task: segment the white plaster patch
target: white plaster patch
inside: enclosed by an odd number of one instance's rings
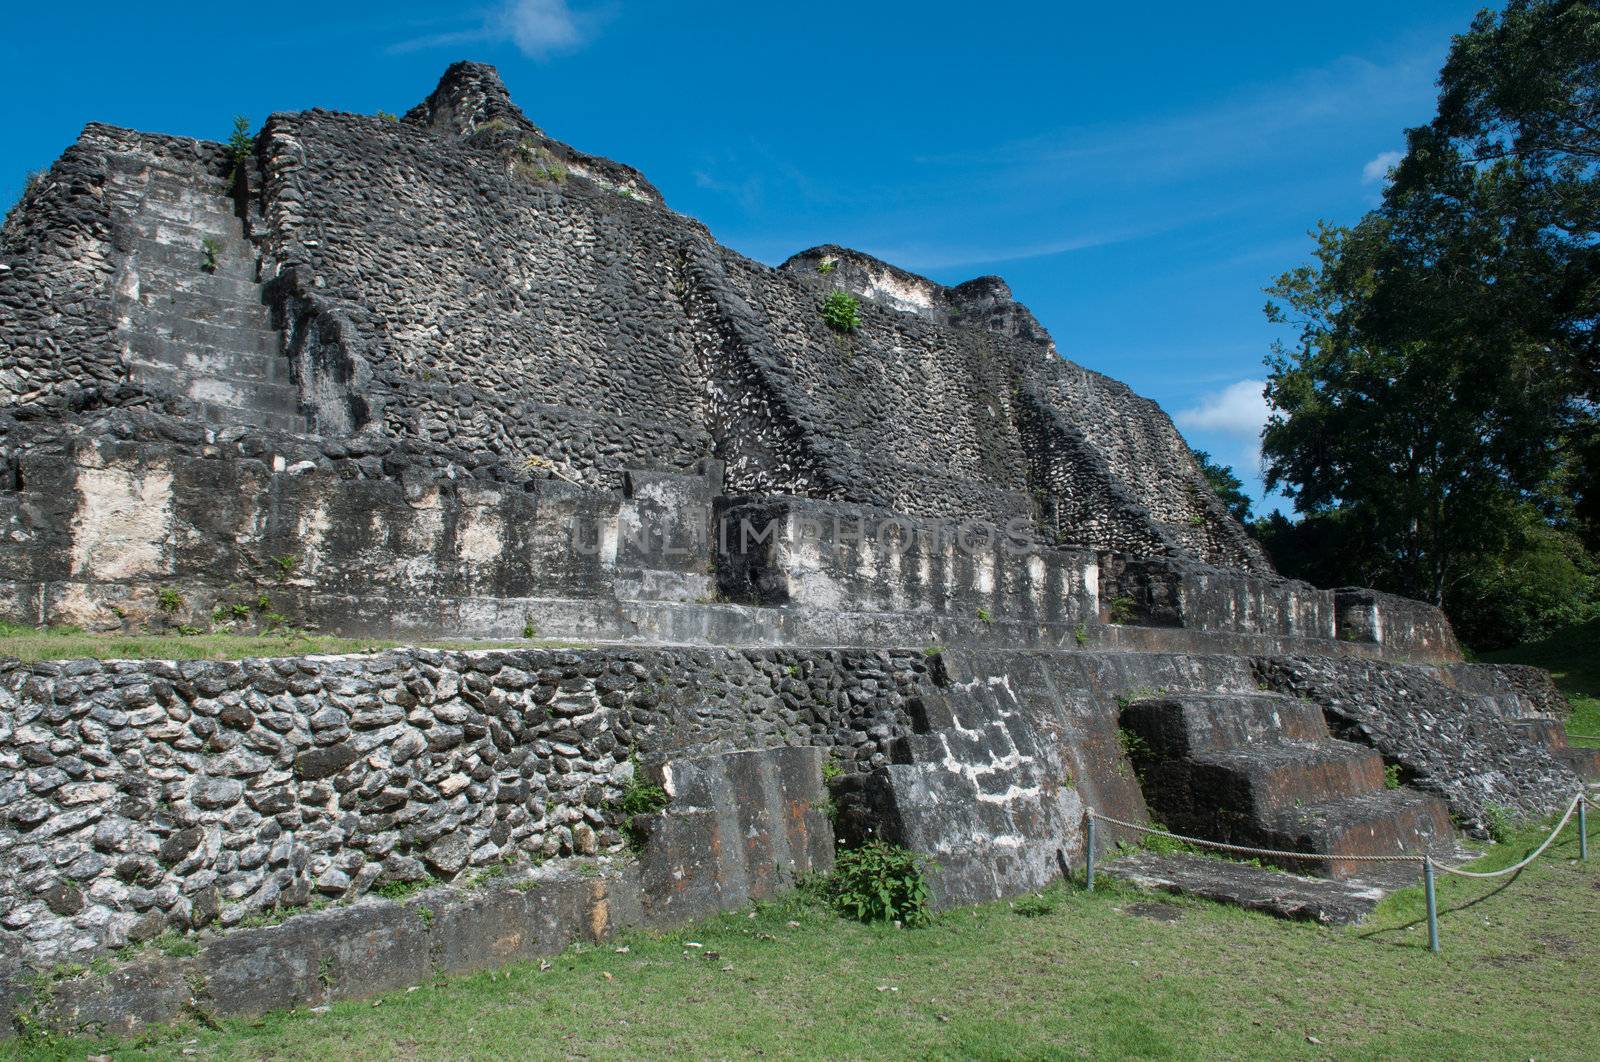
[[[485,508],[471,507],[464,510],[457,538],[458,552],[462,561],[471,564],[489,565],[496,562],[504,549],[503,526],[498,514]]]
[[[79,505],[72,522],[72,571],[75,576],[102,581],[119,581],[169,573],[172,524],[172,475],[168,469],[153,467],[136,473],[116,468],[80,468],[77,477]]]

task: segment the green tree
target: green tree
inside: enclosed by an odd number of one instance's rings
[[[1600,315],[1600,15],[1594,3],[1512,1],[1503,13],[1483,12],[1455,43],[1440,79],[1440,110],[1431,125],[1407,131],[1408,150],[1380,207],[1351,228],[1321,225],[1313,262],[1284,274],[1269,289],[1268,319],[1296,330],[1269,358],[1268,400],[1275,412],[1264,434],[1267,482],[1292,496],[1303,526],[1258,525],[1265,539],[1289,551],[1337,537],[1341,581],[1362,582],[1446,605],[1464,630],[1481,621],[1519,632],[1582,609],[1594,593],[1580,539],[1593,543],[1597,446],[1595,324]],[[1467,617],[1486,594],[1505,604]],[[1486,628],[1477,640],[1497,640]]]
[[[1246,524],[1250,521],[1252,501],[1244,491],[1242,482],[1231,467],[1214,462],[1207,451],[1193,451],[1193,455],[1212,491],[1236,520]]]

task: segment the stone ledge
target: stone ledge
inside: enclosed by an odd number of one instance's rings
[[[275,926],[214,932],[198,937],[199,954],[178,957],[151,950],[104,973],[89,971],[55,980],[50,971],[13,966],[0,975],[0,1004],[8,1019],[0,1037],[16,1032],[22,1020],[66,1034],[85,1033],[128,1034],[145,1025],[204,1015],[244,1015],[368,996],[413,985],[437,974],[469,972],[556,953],[575,941],[603,939],[622,926],[642,923],[637,865],[572,862],[541,867],[473,889],[439,886],[400,901],[369,897],[347,906],[299,914]],[[597,868],[594,876],[579,872],[582,866]]]
[[[1306,877],[1261,869],[1247,864],[1182,854],[1161,855],[1139,851],[1104,865],[1102,872],[1141,887],[1231,904],[1287,920],[1315,922],[1326,925],[1345,925],[1357,923],[1373,910],[1386,894],[1384,889],[1364,884]]]

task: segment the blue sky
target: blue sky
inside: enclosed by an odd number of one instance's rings
[[[769,264],[823,241],[854,246],[947,283],[998,272],[1037,314],[1068,357],[1123,380],[1168,408],[1192,442],[1234,465],[1259,496],[1254,436],[1265,413],[1258,391],[1272,330],[1262,318],[1263,285],[1307,256],[1306,232],[1320,217],[1348,223],[1375,203],[1404,128],[1432,117],[1436,75],[1452,34],[1464,30],[1480,4],[1426,0],[1102,4],[945,2],[793,5],[563,0],[494,0],[482,6],[404,3],[142,6],[90,2],[13,7],[0,53],[10,76],[0,153],[0,202],[13,202],[28,171],[47,166],[89,120],[221,140],[233,115],[311,108],[402,112],[429,92],[448,61],[467,57],[496,64],[523,110],[557,138],[641,168],[677,210],[701,218],[721,241]]]

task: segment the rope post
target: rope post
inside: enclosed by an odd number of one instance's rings
[[[1431,855],[1424,855],[1424,880],[1426,900],[1429,943],[1430,952],[1440,954],[1434,867]]]
[[[1588,848],[1586,814],[1586,794],[1581,790],[1578,797],[1578,809],[1579,857],[1581,861],[1586,861],[1588,857]]]
[[[1095,858],[1096,828],[1092,809],[1086,809],[1085,821],[1086,837],[1086,889],[1092,892],[1095,882]]]

